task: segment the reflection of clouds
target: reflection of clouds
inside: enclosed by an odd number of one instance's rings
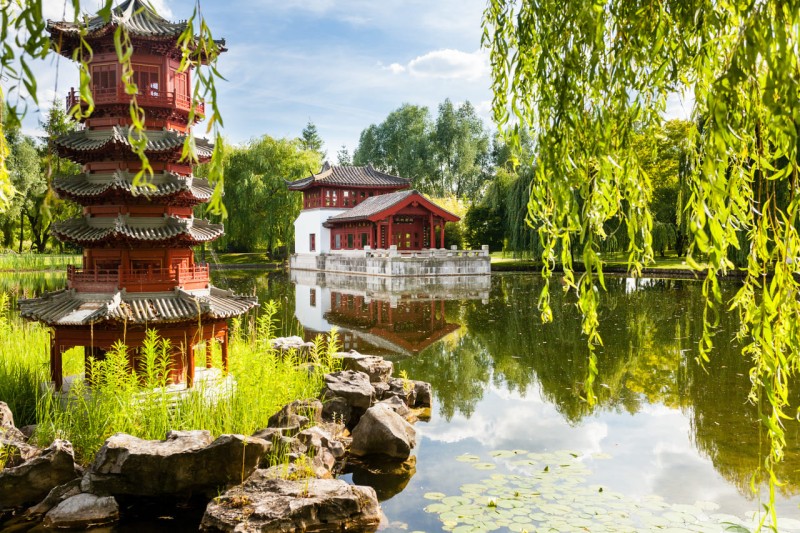
[[[447,423],[440,419],[420,429],[424,437],[438,443],[451,443],[472,439],[479,443],[488,450],[499,449],[524,449],[532,451],[550,451],[569,449],[584,454],[602,451],[602,441],[608,436],[608,428],[604,422],[592,420],[578,427],[570,427],[553,405],[542,401],[538,394],[530,394],[538,391],[538,387],[531,387],[524,396],[505,390],[490,389],[470,418],[458,413]]]

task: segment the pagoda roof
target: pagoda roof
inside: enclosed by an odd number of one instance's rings
[[[135,173],[120,170],[110,173],[87,173],[74,176],[65,176],[57,177],[53,180],[52,187],[61,197],[68,197],[76,201],[91,200],[118,193],[130,196],[142,196],[150,198],[160,198],[176,196],[182,193],[199,202],[207,201],[213,193],[213,189],[207,180],[178,174],[173,172],[162,172],[154,174],[144,185],[133,186]]]
[[[94,153],[116,148],[131,150],[131,146],[128,136],[130,127],[126,126],[114,126],[110,129],[96,130],[83,129],[60,137],[54,141],[59,149],[59,155],[63,156],[86,153]],[[151,153],[167,153],[182,150],[187,134],[170,130],[147,130],[145,133],[147,140],[145,151]],[[213,146],[206,139],[195,139],[196,152],[199,159],[209,159],[213,152]]]
[[[146,1],[138,0],[125,0],[112,10],[108,20],[99,14],[75,22],[47,20],[47,29],[53,37],[54,46],[63,56],[70,57],[79,37],[83,34],[84,39],[90,40],[104,37],[113,33],[117,27],[124,27],[132,37],[154,41],[176,41],[187,28],[187,21],[172,22],[159,15]],[[214,41],[218,47],[218,52],[226,52],[224,39]]]
[[[446,221],[453,222],[460,220],[458,216],[438,206],[416,190],[411,189],[369,197],[354,207],[330,218],[325,222],[326,226],[339,223],[363,220],[377,221],[390,215],[394,214],[405,207],[415,203],[432,212]]]
[[[340,166],[330,165],[326,160],[320,172],[299,180],[287,183],[287,189],[292,190],[305,190],[315,186],[326,185],[330,186],[353,187],[389,188],[409,188],[412,182],[408,179],[384,173],[374,169],[371,165],[363,166]]]
[[[95,245],[105,242],[114,242],[125,241],[130,242],[167,243],[181,242],[190,245],[211,241],[224,234],[223,224],[213,224],[201,219],[185,218],[174,216],[152,217],[131,217],[127,215],[120,215],[116,217],[85,217],[72,219],[52,224],[51,233],[60,240],[71,242],[84,246]]]
[[[128,293],[124,290],[108,293],[84,293],[69,289],[48,293],[38,298],[20,300],[19,305],[21,317],[53,325],[75,326],[95,324],[107,321],[146,325],[150,324],[183,322],[200,318],[224,319],[240,315],[257,305],[257,298],[253,296],[239,296],[230,291],[212,287],[203,291],[187,291],[177,288],[173,291],[153,293]]]
[[[97,15],[85,22],[52,21],[48,19],[48,29],[51,33],[78,34],[85,29],[86,33],[85,38],[89,38],[104,35],[118,26],[124,26],[130,34],[138,37],[161,38],[176,38],[187,28],[187,22],[183,21],[175,23],[165,19],[150,7],[147,2],[140,0],[126,0],[118,6],[112,9],[110,18],[106,20],[103,16]]]

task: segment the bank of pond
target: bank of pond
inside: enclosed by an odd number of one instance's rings
[[[722,315],[717,334],[713,359],[702,368],[695,359],[702,328],[701,286],[692,280],[608,278],[601,313],[602,346],[598,354],[597,403],[590,407],[582,398],[588,358],[573,295],[553,292],[554,323],[541,325],[536,304],[542,283],[534,273],[497,273],[461,292],[456,288],[402,291],[391,294],[333,279],[294,280],[282,273],[216,271],[214,284],[278,303],[234,325],[238,333],[229,359],[239,399],[213,407],[199,395],[179,408],[133,401],[144,378],[120,384],[127,374],[107,380],[119,405],[136,405],[147,414],[144,421],[93,403],[99,395],[83,395],[88,403],[69,415],[35,395],[23,405],[12,405],[20,395],[8,383],[36,391],[46,375],[47,333],[36,325],[15,326],[12,298],[57,287],[64,279],[35,277],[36,287],[8,287],[10,297],[0,353],[0,399],[10,403],[19,427],[36,422],[43,448],[59,437],[71,441],[78,463],[91,464],[111,433],[103,433],[104,421],[115,420],[114,430],[159,442],[170,432],[209,429],[209,446],[224,434],[252,435],[266,428],[270,417],[295,399],[320,398],[326,373],[339,371],[325,354],[354,351],[381,356],[394,363],[394,378],[429,382],[432,390],[430,416],[414,424],[416,445],[408,460],[366,465],[351,458],[332,471],[338,481],[371,488],[380,502],[384,531],[645,531],[675,528],[690,531],[755,530],[764,500],[763,441],[757,407],[747,402],[750,368],[734,339],[738,325],[734,317]],[[786,420],[786,455],[776,474],[783,483],[775,497],[781,531],[800,531],[800,430],[798,420]],[[207,503],[182,505],[138,504],[117,529],[160,526],[147,519],[150,514],[174,518],[159,524],[197,529]],[[306,345],[310,358],[272,347],[268,339],[298,335],[303,344],[336,328],[336,347]],[[30,359],[38,374],[28,382],[8,362]],[[83,371],[83,354],[69,353],[65,365],[74,374]],[[152,379],[158,379],[159,343],[154,338]],[[732,296],[735,281],[722,286]],[[263,488],[268,480],[260,478],[252,484]]]

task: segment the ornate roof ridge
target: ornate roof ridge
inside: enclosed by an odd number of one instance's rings
[[[89,198],[101,196],[111,190],[121,191],[135,196],[162,197],[173,195],[186,191],[199,201],[208,200],[214,192],[208,181],[202,178],[196,178],[192,175],[185,176],[171,171],[156,172],[149,181],[150,185],[141,185],[134,187],[133,183],[136,173],[123,170],[116,170],[112,172],[104,172],[91,174],[85,173],[73,176],[59,176],[53,179],[53,189],[60,194],[77,198]]]
[[[321,184],[329,184],[335,186],[394,188],[408,188],[411,184],[411,180],[383,172],[375,169],[369,164],[364,166],[332,165],[326,160],[319,173],[313,173],[308,177],[286,183],[289,190],[303,190],[311,186]]]
[[[129,33],[138,37],[157,38],[176,38],[187,28],[187,21],[172,22],[164,18],[147,3],[140,0],[126,0],[112,10],[108,20],[99,14],[91,17],[86,15],[83,22],[54,21],[48,20],[47,25],[49,32],[78,33],[85,28],[87,33],[87,37],[93,37],[104,34],[114,27],[121,25],[125,27]]]

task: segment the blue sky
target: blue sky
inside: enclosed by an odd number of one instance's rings
[[[219,100],[225,122],[224,135],[236,144],[266,134],[276,137],[297,137],[309,120],[316,124],[331,160],[343,143],[353,153],[360,133],[367,126],[381,121],[404,102],[427,106],[435,116],[437,105],[447,97],[457,104],[469,99],[484,119],[487,128],[491,128],[488,58],[480,49],[482,0],[225,0],[206,0],[200,4],[216,38],[225,38],[229,51],[221,56],[218,66],[228,81],[220,84]],[[56,92],[60,98],[77,82],[77,70],[70,60],[60,59],[57,89],[54,59],[41,62],[36,71],[40,79],[40,98],[44,107]],[[189,17],[195,2],[191,0],[159,0],[151,3],[172,21]],[[60,20],[64,0],[45,0],[45,17]],[[26,130],[32,133],[37,123],[33,114],[26,121]],[[85,10],[96,9],[98,0],[83,0]]]

